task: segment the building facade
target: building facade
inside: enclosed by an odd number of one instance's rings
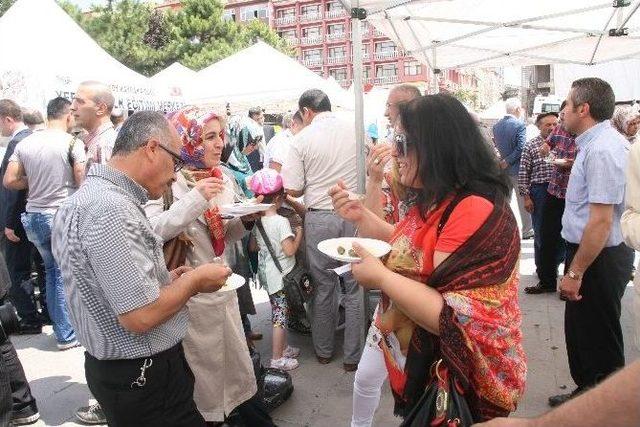
[[[331,76],[346,89],[353,83],[353,44],[351,40],[351,21],[350,14],[338,0],[226,0],[224,18],[240,23],[244,23],[257,19],[266,23],[288,42],[294,51],[299,62],[323,77]],[[427,88],[430,83],[431,74],[427,66],[408,55],[391,40],[366,22],[362,22],[363,79],[365,86],[384,86],[410,82]],[[438,79],[439,91],[453,93],[463,88],[474,90],[478,88],[478,79],[475,73],[459,70],[443,70]],[[180,2],[176,0],[159,0],[157,7],[175,9],[180,8]]]

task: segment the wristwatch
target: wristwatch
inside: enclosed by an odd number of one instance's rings
[[[573,271],[569,269],[567,273],[567,276],[573,280],[577,281],[581,281],[582,279],[582,275],[578,274]]]

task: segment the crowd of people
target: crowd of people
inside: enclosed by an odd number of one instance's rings
[[[612,87],[598,78],[577,79],[560,111],[540,113],[534,121],[540,133],[528,140],[520,101],[507,99],[505,117],[493,126],[492,141],[464,105],[450,95],[422,95],[415,86],[404,84],[390,89],[385,112],[392,132],[367,143],[365,194],[358,194],[357,145],[352,114],[333,111],[328,95],[312,88],[300,96],[296,112],[282,114],[279,133],[272,132],[260,107],[251,108],[246,115],[230,116],[198,105],[171,112],[138,112],[129,116],[117,108],[109,87],[93,80],[80,84],[72,101],[57,97],[48,103],[45,122],[10,100],[0,100],[0,128],[9,141],[1,167],[0,218],[4,229],[0,262],[0,301],[12,301],[20,317],[19,334],[40,334],[44,324],[51,324],[59,351],[84,346],[86,382],[97,403],[76,410],[81,422],[114,426],[273,426],[260,384],[254,342],[263,336],[252,328],[249,316],[256,313],[250,286],[257,283],[268,293],[272,311],[272,352],[267,366],[282,373],[298,368],[300,350],[288,344],[287,330],[309,335],[317,363],[326,365],[340,358],[345,372],[354,372],[352,427],[371,426],[387,378],[394,398],[393,412],[409,427],[428,419],[433,425],[528,425],[532,421],[502,418],[515,411],[525,389],[527,371],[518,294],[521,238],[533,238],[538,284],[523,290],[530,295],[557,291],[565,302],[565,334],[570,373],[577,387],[571,393],[549,397],[550,406],[561,406],[538,421],[546,425],[571,425],[571,417],[590,404],[616,408],[616,425],[639,421],[638,363],[606,380],[625,365],[620,317],[622,296],[633,273],[634,249],[640,249],[640,144],[632,145],[640,123],[637,106],[616,106]],[[11,396],[1,401],[0,416],[18,426],[38,421],[38,407],[9,338],[2,345],[0,381],[10,385]],[[328,239],[354,236],[382,240],[391,246],[389,254],[381,260],[357,243],[352,246],[359,260],[346,274],[334,271],[343,264],[325,255],[317,245]],[[310,277],[311,296],[301,309],[292,297],[291,277]],[[270,205],[261,212],[241,216],[225,215],[222,206],[249,201]],[[362,291],[381,291],[368,332]],[[611,400],[607,391],[631,382],[635,397]],[[244,284],[231,292],[223,288],[237,274]],[[337,346],[335,332],[343,316],[343,345]],[[517,198],[519,222],[509,205]],[[559,265],[566,269],[558,282]]]

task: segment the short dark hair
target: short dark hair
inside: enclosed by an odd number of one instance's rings
[[[17,103],[12,100],[8,99],[0,99],[0,117],[9,117],[16,121],[21,122],[23,121],[23,111]]]
[[[71,106],[71,102],[67,99],[62,97],[58,97],[51,99],[47,105],[47,116],[48,120],[56,120],[60,119],[69,112]]]
[[[561,105],[560,107],[560,111],[564,110],[565,106],[566,108],[566,102],[567,104],[566,100],[563,100]]]
[[[610,119],[613,115],[615,108],[615,95],[610,85],[605,81],[601,79],[592,77],[575,80],[572,84],[570,95],[574,108],[582,104],[588,104],[591,117],[598,122]]]
[[[125,121],[116,138],[112,154],[113,156],[130,154],[146,144],[150,138],[154,136],[168,138],[171,133],[172,126],[163,114],[159,112],[149,111],[142,111],[134,114]]]
[[[304,92],[299,99],[298,105],[300,110],[307,108],[314,112],[318,113],[322,112],[331,111],[331,104],[328,96],[322,90],[316,89],[311,89]]]
[[[263,111],[263,109],[261,107],[257,106],[258,107],[253,107],[249,109],[248,114],[249,117],[252,118],[255,116],[260,115]]]
[[[468,192],[485,196],[492,199],[498,196],[508,198],[510,187],[509,179],[505,171],[501,169],[495,155],[490,149],[476,123],[462,103],[450,95],[439,94],[423,96],[399,105],[400,121],[411,147],[416,150],[418,167],[417,175],[423,187],[418,192],[418,205],[423,216],[429,208],[442,202],[453,192]]]
[[[34,126],[44,124],[44,119],[40,111],[36,110],[23,110],[23,122],[28,126]]]
[[[550,116],[554,116],[556,118],[560,117],[558,116],[560,115],[556,112],[546,112],[538,115],[535,122],[537,124],[545,118]]]

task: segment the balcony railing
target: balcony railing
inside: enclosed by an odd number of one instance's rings
[[[373,27],[371,33],[373,37],[386,37],[386,35],[382,32],[374,28]]]
[[[301,61],[303,65],[308,66],[321,66],[322,64],[322,58],[303,58]]]
[[[399,76],[396,75],[392,76],[377,77],[373,79],[367,79],[373,81],[370,81],[374,84],[391,84],[398,83],[399,81]]]
[[[276,18],[275,21],[275,25],[286,25],[293,24],[297,21],[296,20],[295,16],[286,16],[284,17]]]
[[[302,37],[300,40],[300,44],[304,45],[317,44],[321,44],[323,41],[323,36],[319,35],[315,36]]]
[[[334,10],[326,11],[325,14],[325,18],[330,19],[344,17],[346,17],[346,10],[342,9],[338,10]]]
[[[347,62],[348,61],[348,57],[344,55],[340,56],[328,56],[326,62],[327,64],[332,65],[339,64],[343,64]]]
[[[308,13],[306,14],[301,14],[299,20],[300,18],[300,22],[306,22],[320,20],[322,19],[322,13]]]
[[[347,36],[347,33],[343,32],[339,32],[341,33],[336,33],[328,34],[326,38],[327,38],[327,41],[332,41],[345,40]]]
[[[391,51],[387,51],[375,52],[374,55],[374,59],[377,60],[383,60],[394,59],[399,57],[402,56],[400,51],[398,50],[395,50]]]
[[[284,39],[289,46],[296,46],[300,43],[298,38],[296,37],[286,37]]]

